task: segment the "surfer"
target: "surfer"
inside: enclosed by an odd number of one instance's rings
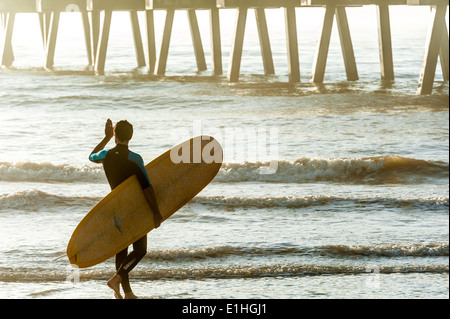
[[[105,136],[101,142],[96,146],[89,156],[89,160],[96,163],[102,163],[108,181],[112,190],[132,175],[136,175],[143,190],[146,198],[154,214],[155,228],[160,226],[162,219],[156,200],[156,197],[152,186],[147,175],[142,158],[139,154],[129,151],[128,146],[133,134],[133,127],[128,121],[124,120],[120,121],[113,127],[112,122],[109,118],[105,125]],[[120,292],[120,284],[125,294],[125,299],[133,299],[137,298],[132,291],[129,281],[129,273],[139,262],[145,255],[147,251],[147,235],[133,243],[133,251],[128,255],[128,247],[117,254],[115,262],[116,266],[116,274],[106,283],[114,292],[117,299],[123,298]],[[115,139],[116,146],[108,150],[104,149],[113,136]]]

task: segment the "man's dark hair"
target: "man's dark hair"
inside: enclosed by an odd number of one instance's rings
[[[121,141],[125,142],[131,140],[131,139],[133,135],[133,126],[129,122],[125,120],[120,120],[122,121],[117,122],[115,126],[114,127],[115,136]]]

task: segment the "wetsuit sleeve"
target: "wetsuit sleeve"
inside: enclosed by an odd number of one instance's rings
[[[151,182],[150,181],[147,173],[145,167],[142,157],[138,154],[133,152],[130,152],[127,159],[133,162],[138,166],[144,177],[146,182],[149,184],[147,185],[143,185],[146,184],[141,182],[142,188],[144,189],[149,186],[151,186]]]
[[[105,158],[108,151],[109,150],[103,150],[97,153],[93,153],[91,155],[90,153],[89,160],[96,163],[101,163]]]

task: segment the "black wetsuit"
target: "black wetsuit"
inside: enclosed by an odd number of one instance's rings
[[[112,190],[119,185],[129,177],[136,174],[143,190],[152,185],[151,184],[147,175],[142,158],[139,154],[131,152],[126,145],[118,144],[110,150],[103,150],[97,153],[93,153],[89,156],[89,160],[96,163],[102,163],[105,171],[106,176]],[[134,268],[145,255],[147,251],[147,237],[146,235],[133,244],[133,250],[129,255],[127,247],[116,255],[116,267],[117,273],[122,277],[122,286],[125,293],[131,292],[128,273]]]

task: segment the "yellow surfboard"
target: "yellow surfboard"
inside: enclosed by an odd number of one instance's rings
[[[94,207],[82,220],[76,228],[68,244],[67,255],[71,264],[83,268],[90,267],[102,262],[115,255],[145,235],[154,228],[153,213],[145,198],[137,177],[133,175],[117,187]],[[214,138],[207,136],[200,136],[184,142],[166,152],[145,166],[148,175],[155,192],[160,211],[164,221],[197,195],[217,174],[221,166],[223,158],[223,151],[221,146]]]

